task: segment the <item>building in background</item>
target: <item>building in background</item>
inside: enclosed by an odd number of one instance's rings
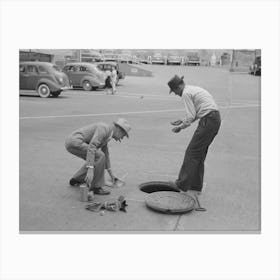
[[[20,50],[19,57],[20,62],[31,61],[37,61],[48,62],[53,63],[54,61],[54,55],[47,53],[34,51],[32,50]]]

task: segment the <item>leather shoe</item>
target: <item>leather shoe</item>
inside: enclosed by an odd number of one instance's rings
[[[73,186],[79,186],[81,183],[82,185],[82,183],[78,181],[74,178],[71,178],[69,182],[70,185]]]
[[[94,188],[93,190],[94,194],[101,195],[109,195],[110,193],[110,191],[107,191],[102,188]]]

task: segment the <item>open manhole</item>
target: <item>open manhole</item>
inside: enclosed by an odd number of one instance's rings
[[[169,191],[178,192],[180,191],[177,186],[173,183],[172,182],[158,181],[151,181],[149,182],[143,183],[139,185],[139,189],[144,192],[148,193],[152,193],[162,191]]]

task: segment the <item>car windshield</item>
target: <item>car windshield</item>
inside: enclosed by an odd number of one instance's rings
[[[101,70],[99,69],[98,69],[96,65],[91,65],[88,67],[91,72],[97,72],[95,71],[99,72]]]

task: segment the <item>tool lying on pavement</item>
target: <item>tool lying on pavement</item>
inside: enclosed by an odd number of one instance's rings
[[[126,207],[128,206],[124,197],[125,196],[118,196],[120,197],[116,200],[107,201],[103,202],[94,202],[90,204],[86,205],[85,209],[90,210],[88,211],[98,212],[104,209],[106,210],[113,211],[121,211],[126,212]]]

